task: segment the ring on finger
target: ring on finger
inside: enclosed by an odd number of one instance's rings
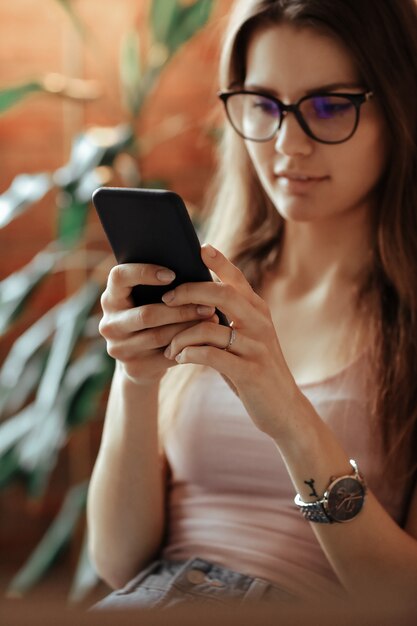
[[[237,336],[236,330],[231,324],[230,329],[230,335],[229,340],[227,346],[223,349],[226,351],[230,351],[231,348],[236,339],[236,334]]]

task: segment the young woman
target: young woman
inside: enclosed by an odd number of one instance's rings
[[[161,606],[196,597],[201,602],[263,598],[285,603],[322,598],[327,595],[393,597],[402,602],[414,601],[417,576],[417,382],[417,10],[414,0],[240,0],[233,12],[223,50],[221,81],[227,117],[215,206],[208,233],[201,257],[219,281],[181,286],[163,296],[164,303],[131,308],[130,291],[135,284],[166,284],[174,279],[170,269],[144,265],[115,266],[103,295],[101,331],[117,364],[99,453],[90,488],[88,508],[92,555],[101,576],[116,589],[135,579],[102,602],[102,607]],[[218,324],[215,306],[232,321],[231,328]]]

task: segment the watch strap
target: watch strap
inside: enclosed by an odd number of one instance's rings
[[[335,477],[330,478],[330,483],[323,496],[318,500],[311,502],[304,502],[298,493],[294,499],[295,504],[298,506],[305,519],[312,522],[326,524],[343,521],[347,521],[354,518],[361,509],[363,503],[363,499],[366,492],[366,487],[364,479],[359,470],[355,460],[350,459],[350,464],[353,470],[353,474],[347,476],[343,476],[338,479]],[[329,490],[335,482],[340,481],[347,478],[348,479],[357,481],[360,485],[359,488],[363,494],[359,496],[359,505],[354,512],[345,519],[334,519],[328,511],[329,497]]]
[[[323,523],[328,524],[333,523],[333,520],[328,516],[324,507],[324,498],[317,501],[311,502],[304,502],[301,498],[300,494],[296,494],[294,501],[299,508],[305,519],[312,522],[319,523]]]

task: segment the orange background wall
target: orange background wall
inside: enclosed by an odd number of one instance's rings
[[[100,80],[103,97],[92,103],[80,104],[45,95],[33,95],[0,118],[0,193],[4,191],[17,173],[51,171],[65,163],[69,156],[71,138],[80,130],[91,125],[113,126],[128,118],[122,106],[119,82],[118,55],[122,36],[135,24],[142,33],[151,0],[119,0],[112,2],[97,0],[75,0],[71,3],[88,27],[89,45],[83,45],[58,1],[50,0],[19,0],[0,3],[0,85],[5,86],[53,72]],[[199,204],[211,173],[213,163],[212,140],[207,134],[220,110],[216,97],[218,44],[224,16],[232,0],[217,0],[210,24],[180,51],[165,71],[138,124],[138,134],[152,140],[169,117],[174,115],[183,117],[183,129],[174,140],[163,142],[148,153],[141,164],[144,176],[163,178],[189,201]],[[2,256],[0,279],[14,267],[29,260],[42,244],[51,239],[54,231],[54,217],[48,209],[49,203],[40,203],[0,233]]]
[[[73,103],[51,95],[33,95],[0,117],[0,194],[6,190],[17,173],[53,172],[68,160],[72,136],[91,125],[113,126],[128,119],[122,104],[119,82],[118,57],[122,36],[134,25],[146,37],[146,20],[151,0],[75,0],[71,3],[87,27],[88,45],[83,44],[59,2],[52,0],[18,0],[0,3],[0,87],[18,83],[52,72],[99,80],[103,94],[99,100],[86,104]],[[190,203],[199,206],[213,171],[214,161],[212,130],[222,116],[216,96],[219,41],[231,0],[217,0],[209,25],[184,47],[165,70],[137,125],[138,136],[157,143],[141,160],[139,165],[145,179],[163,179]],[[64,449],[46,498],[41,502],[28,502],[21,485],[13,485],[0,493],[0,594],[2,581],[24,561],[48,525],[73,477],[74,466],[82,454],[88,453],[89,442],[75,434],[70,447]],[[55,210],[52,194],[47,197],[0,231],[0,280],[26,263],[55,236]],[[64,281],[57,279],[40,290],[20,322],[0,342],[0,363],[13,339],[55,301],[66,295],[68,288]],[[160,136],[170,116],[180,116],[180,128],[175,137],[160,142]]]

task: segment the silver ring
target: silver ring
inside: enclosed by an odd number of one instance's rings
[[[229,341],[227,345],[224,349],[224,350],[229,351],[233,343],[235,342],[237,333],[236,332],[235,327],[234,329],[231,325],[230,328],[230,332],[231,330]]]

